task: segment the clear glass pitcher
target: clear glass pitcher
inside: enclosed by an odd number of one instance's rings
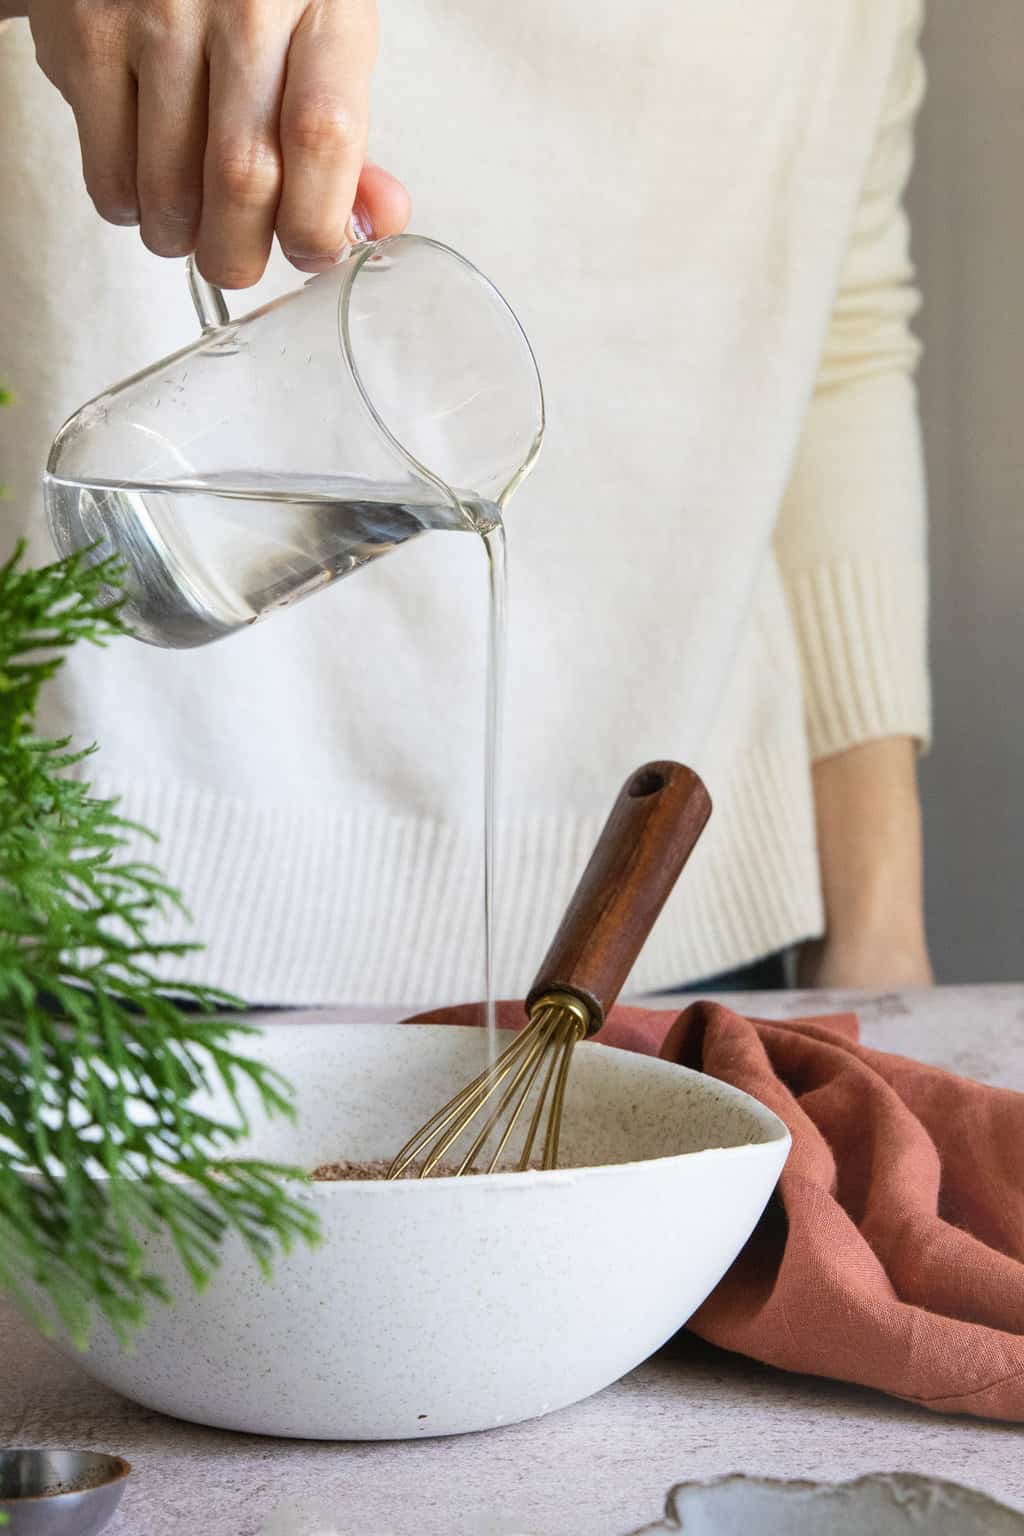
[[[544,428],[543,397],[535,359],[517,319],[493,285],[466,260],[441,243],[415,236],[400,236],[353,248],[337,267],[239,320],[230,320],[224,297],[189,264],[189,281],[202,329],[200,340],[85,405],[60,431],[49,456],[44,488],[52,537],[61,553],[92,546],[98,558],[116,554],[125,563],[126,619],[137,637],[161,646],[192,647],[224,636],[333,582],[426,530],[488,531],[535,460]]]

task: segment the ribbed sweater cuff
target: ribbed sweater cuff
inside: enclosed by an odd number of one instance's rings
[[[833,563],[786,574],[786,584],[801,656],[809,743],[812,759],[820,759],[873,739],[902,735],[913,737],[923,752],[931,745],[931,717],[927,654],[927,585],[924,564],[864,560]]]

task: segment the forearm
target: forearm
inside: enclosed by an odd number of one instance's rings
[[[866,743],[815,763],[813,773],[820,866],[826,916],[826,938],[806,948],[801,960],[801,978],[806,984],[871,988],[931,984],[924,920],[921,815],[917,783],[915,745],[908,737],[891,737]]]

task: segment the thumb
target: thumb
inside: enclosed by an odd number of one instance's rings
[[[366,162],[359,179],[352,215],[353,230],[358,238],[378,238],[403,232],[408,224],[411,212],[411,198],[402,183],[381,167],[371,162]]]

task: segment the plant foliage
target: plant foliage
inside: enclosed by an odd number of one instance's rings
[[[231,1014],[239,1002],[211,988],[167,983],[164,962],[196,946],[154,941],[153,927],[181,899],[152,866],[129,857],[129,835],[142,831],[118,817],[116,802],[95,798],[75,770],[86,756],[63,741],[39,739],[34,724],[41,687],[62,667],[68,648],[83,641],[101,645],[122,630],[116,600],[118,568],[77,555],[41,569],[26,567],[20,547],[0,570],[0,1284],[46,1328],[60,1322],[80,1346],[100,1314],[125,1343],[153,1300],[168,1300],[163,1284],[147,1264],[146,1235],[164,1230],[196,1287],[208,1282],[227,1232],[237,1233],[264,1270],[278,1251],[318,1236],[312,1208],[288,1182],[300,1173],[231,1154],[249,1128],[250,1112],[291,1115],[290,1088],[276,1074],[238,1051],[245,1031]],[[227,1090],[229,1114],[202,1107],[201,1090]]]

